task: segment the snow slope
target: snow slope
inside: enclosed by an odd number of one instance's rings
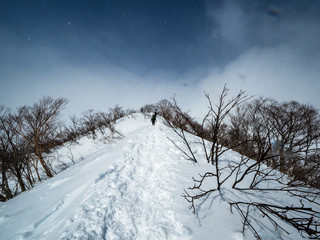
[[[180,153],[167,138],[173,139],[177,144],[181,144],[179,139],[159,121],[156,126],[151,126],[149,119],[145,119],[142,115],[138,114],[122,120],[117,125],[117,129],[124,134],[125,138],[114,143],[108,144],[100,144],[91,140],[82,145],[83,149],[83,160],[52,178],[37,185],[34,189],[23,193],[11,200],[0,204],[0,240],[27,239],[113,239],[218,239],[230,240],[255,239],[251,233],[242,234],[241,220],[238,214],[231,213],[229,205],[218,195],[211,196],[198,207],[199,211],[196,215],[192,213],[187,202],[181,196],[183,190],[192,184],[192,176],[196,176],[199,172],[208,171],[208,164],[194,164],[183,159]],[[266,225],[266,229],[260,229],[265,239],[302,239],[294,229],[288,228],[292,234],[288,237]],[[228,157],[240,157],[235,153],[229,153]],[[81,154],[81,146],[77,146],[77,151]]]

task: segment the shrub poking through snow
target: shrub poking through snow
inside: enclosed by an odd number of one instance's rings
[[[257,239],[262,239],[259,233],[259,216],[267,219],[272,226],[289,234],[285,229],[284,223],[294,227],[304,236],[320,239],[320,212],[316,210],[320,205],[320,190],[308,187],[308,180],[301,181],[301,176],[292,174],[292,169],[296,164],[305,163],[312,163],[317,170],[320,165],[318,148],[320,123],[318,113],[312,107],[300,105],[296,102],[286,103],[282,105],[270,100],[256,99],[248,103],[250,98],[242,90],[234,97],[228,99],[228,90],[225,85],[218,99],[218,103],[214,105],[209,95],[205,93],[208,103],[208,112],[199,124],[178,106],[174,99],[174,117],[165,122],[182,139],[184,146],[175,144],[182,152],[186,159],[192,160],[196,163],[204,158],[208,164],[208,171],[193,178],[194,185],[184,190],[183,197],[190,203],[190,207],[195,214],[209,195],[220,195],[223,200],[229,203],[231,211],[237,210],[242,219],[243,233],[249,228]],[[257,197],[263,195],[267,196],[275,192],[285,194],[289,200],[276,203]],[[227,152],[232,149],[236,150],[242,154],[242,158],[236,159],[228,158]],[[272,142],[275,138],[280,139],[282,144],[280,151],[272,151]],[[197,140],[189,137],[188,132],[198,136]],[[232,197],[225,192],[232,192],[237,198]],[[295,201],[291,201],[289,197],[294,197]],[[293,162],[293,166],[287,165]],[[305,176],[306,180],[311,176]]]

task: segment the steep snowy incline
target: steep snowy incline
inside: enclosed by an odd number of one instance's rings
[[[116,165],[104,172],[96,179],[92,190],[93,194],[87,197],[77,209],[77,214],[69,220],[69,225],[60,236],[61,239],[181,239],[183,235],[183,225],[176,220],[174,210],[171,208],[173,204],[173,198],[170,193],[170,183],[176,174],[175,169],[176,161],[169,157],[172,150],[168,148],[166,136],[157,128],[150,126],[139,130],[128,136],[123,151],[123,155]]]
[[[199,173],[203,175],[207,172],[214,172],[214,166],[206,163],[204,153],[199,145],[195,150],[200,162],[196,163],[184,159],[181,153],[169,139],[173,140],[178,147],[185,148],[184,143],[172,130],[163,125],[159,119],[156,126],[151,126],[150,119],[136,113],[133,117],[124,118],[117,123],[116,129],[123,133],[125,137],[112,143],[103,144],[103,139],[81,139],[81,144],[73,147],[76,156],[83,156],[84,160],[75,159],[78,163],[50,179],[39,184],[31,190],[20,194],[16,197],[4,203],[0,203],[0,240],[164,240],[221,240],[255,240],[254,231],[247,230],[242,234],[243,227],[241,215],[235,210],[231,211],[229,202],[239,201],[264,202],[271,204],[282,203],[284,206],[299,203],[300,199],[282,192],[252,192],[248,193],[234,190],[227,185],[219,191],[197,200],[195,206],[197,213],[193,214],[187,201],[182,196],[183,190],[194,184],[192,177],[199,178]],[[277,227],[263,215],[253,209],[250,213],[257,230],[262,239],[272,239],[295,240],[301,239],[300,233],[290,225],[282,222],[281,228]],[[235,152],[229,151],[220,160],[221,164],[227,164],[229,159],[240,162],[241,156]],[[205,187],[209,189],[215,186],[215,182],[207,182]],[[195,136],[188,134],[188,138],[194,142],[198,140]],[[308,203],[312,207],[319,211],[319,207]],[[66,149],[60,149],[62,153]]]
[[[177,191],[173,182],[177,175],[177,159],[179,155],[159,126],[150,126],[149,120],[138,115],[137,119],[125,119],[117,125],[127,137],[117,143],[105,145],[87,156],[83,161],[59,174],[53,178],[40,184],[30,191],[23,193],[11,200],[0,205],[0,239],[154,239],[189,239],[190,232],[176,219],[175,214],[176,198],[180,199],[181,189]]]

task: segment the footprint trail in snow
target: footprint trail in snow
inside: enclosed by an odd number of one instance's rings
[[[122,158],[113,166],[96,178],[91,195],[86,198],[78,208],[76,215],[69,219],[68,224],[59,238],[64,239],[178,239],[187,238],[184,234],[184,226],[176,220],[174,211],[172,210],[173,198],[172,186],[175,176],[175,167],[177,163],[170,157],[170,152],[172,152],[174,147],[168,144],[166,136],[158,127],[148,127],[137,130],[139,132],[126,137]]]

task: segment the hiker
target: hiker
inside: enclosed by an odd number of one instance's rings
[[[152,115],[151,119],[152,125],[155,125],[157,113],[156,112]]]

